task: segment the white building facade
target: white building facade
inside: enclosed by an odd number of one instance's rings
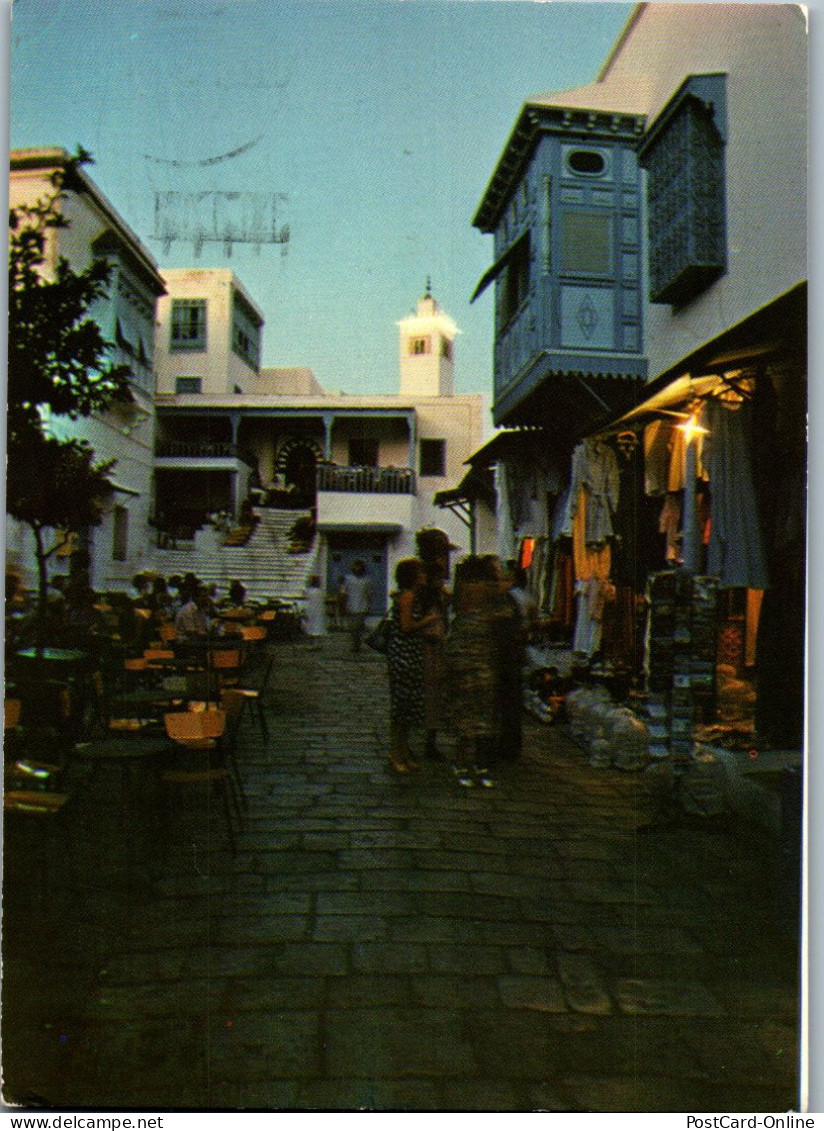
[[[60,256],[79,272],[88,267],[93,258],[105,258],[112,267],[107,298],[98,301],[89,312],[111,345],[111,361],[129,366],[132,404],[74,421],[53,417],[47,425],[57,437],[73,436],[89,441],[100,463],[117,460],[111,478],[116,485],[100,525],[87,532],[90,576],[96,588],[126,588],[133,574],[148,565],[152,551],[148,531],[153,486],[155,360],[154,356],[156,303],[165,290],[155,262],[82,167],[68,180],[58,207],[69,227],[51,229],[44,271],[53,272]],[[62,149],[14,150],[10,163],[10,208],[52,196],[51,174],[64,168],[69,155]],[[36,575],[28,527],[7,519],[7,561],[12,568],[20,571],[26,585],[33,585]],[[60,558],[52,564],[52,572],[69,572],[69,560]]]
[[[217,511],[235,517],[251,504],[258,513],[283,510],[311,517],[316,533],[312,556],[306,560],[305,577],[291,577],[285,590],[277,575],[268,579],[271,594],[300,599],[308,576],[317,572],[332,593],[355,558],[362,558],[372,576],[375,614],[385,607],[397,560],[415,554],[414,532],[438,524],[458,548],[469,550],[470,536],[465,519],[434,504],[434,496],[463,474],[465,462],[483,436],[482,397],[454,395],[454,340],[458,330],[427,289],[412,315],[399,321],[399,393],[368,397],[327,393],[308,369],[260,369],[235,355],[233,318],[242,294],[244,311],[251,310],[263,325],[257,308],[230,271],[163,271],[168,294],[160,304],[157,337],[158,372],[155,519],[165,547],[169,530],[185,542]],[[180,566],[180,559],[159,553],[160,567]],[[253,578],[252,589],[261,594],[268,580]],[[192,335],[181,349],[175,339],[181,332]],[[259,538],[255,534],[248,545],[253,551]]]

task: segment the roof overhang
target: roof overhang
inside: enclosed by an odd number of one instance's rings
[[[141,272],[157,295],[162,295],[167,291],[155,260],[96,184],[86,173],[82,166],[73,164],[71,156],[66,149],[58,147],[12,150],[10,156],[10,172],[41,171],[45,173],[61,169],[64,173],[63,190],[87,195],[133,258],[139,265]]]
[[[635,142],[642,136],[646,120],[643,114],[628,112],[619,106],[613,108],[564,105],[562,91],[556,103],[531,101],[524,104],[472,221],[473,226],[486,233],[494,231],[498,224],[502,213],[532,156],[541,134],[549,132],[574,138],[605,139],[627,138]]]
[[[496,394],[493,409],[495,424],[509,427],[540,426],[553,441],[560,441],[562,446],[573,444],[582,436],[591,432],[603,421],[634,406],[638,401],[646,373],[646,360],[638,355],[585,356],[543,351],[505,388]]]

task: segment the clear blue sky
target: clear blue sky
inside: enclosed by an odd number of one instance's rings
[[[434,294],[463,331],[456,348],[457,392],[491,391],[492,293],[469,305],[469,297],[492,258],[491,239],[470,226],[473,214],[525,98],[539,92],[574,87],[592,81],[632,9],[627,3],[523,3],[518,0],[291,0],[15,0],[11,36],[11,146],[84,145],[96,158],[90,174],[162,266],[230,266],[265,313],[264,365],[309,365],[326,387],[354,394],[397,391],[397,320],[410,312],[431,274]],[[234,191],[284,194],[281,219],[290,225],[289,249],[235,245],[229,260],[220,244],[207,244],[197,260],[190,241],[175,241],[167,254],[154,236],[156,192]],[[203,164],[247,145],[235,158]]]

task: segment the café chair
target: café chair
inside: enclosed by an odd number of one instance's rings
[[[208,708],[200,711],[183,711],[167,713],[164,717],[166,734],[181,755],[180,764],[161,771],[160,782],[164,785],[190,791],[194,787],[203,786],[220,794],[226,825],[227,835],[232,852],[236,851],[235,822],[239,826],[242,819],[234,776],[227,763],[226,750],[223,741],[226,729],[227,716],[225,711]]]

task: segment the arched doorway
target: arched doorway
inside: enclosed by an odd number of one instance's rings
[[[303,437],[287,437],[280,444],[275,454],[274,469],[277,475],[282,476],[288,490],[292,495],[294,507],[309,509],[314,508],[316,501],[316,470],[318,462],[323,458],[323,452],[319,444],[311,438]]]

